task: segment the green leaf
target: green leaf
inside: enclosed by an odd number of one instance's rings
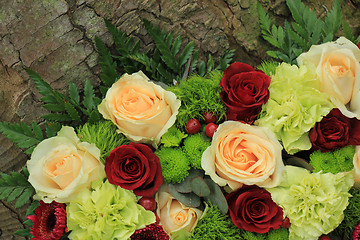
[[[52,113],[44,115],[41,117],[50,122],[67,122],[72,121],[72,118],[67,114],[63,114]]]
[[[44,137],[40,136],[39,130],[36,126],[35,128],[35,132],[32,131],[31,128],[24,123],[19,124],[15,123],[0,122],[0,132],[2,133],[9,139],[13,142],[20,148],[24,148],[26,149],[31,147],[39,143],[43,138]],[[35,123],[33,123],[33,127]]]
[[[181,193],[177,192],[175,187],[171,184],[169,184],[169,190],[170,194],[185,205],[191,207],[198,207],[202,204],[201,203],[200,197],[193,193]]]
[[[14,234],[15,234],[22,237],[32,238],[34,236],[30,233],[30,229],[21,229],[14,232]]]
[[[47,137],[48,138],[56,136],[57,133],[61,128],[62,127],[61,124],[57,123],[47,123],[45,126],[45,130]]]
[[[11,202],[15,200],[18,196],[19,197],[25,188],[23,187],[18,187],[14,188],[12,192],[9,195],[7,199],[7,202]]]
[[[173,55],[176,55],[179,51],[181,46],[182,40],[180,36],[179,36],[175,38],[171,51],[172,51]]]
[[[34,200],[27,209],[26,214],[26,216],[32,215],[34,214],[36,209],[40,206],[40,202],[36,200]]]
[[[210,189],[211,193],[209,196],[205,197],[205,199],[210,201],[212,204],[217,206],[223,214],[226,214],[228,210],[228,205],[226,199],[219,186],[209,178],[207,177],[203,179],[207,184]]]
[[[72,101],[76,104],[79,105],[80,103],[80,98],[78,90],[76,86],[73,82],[69,82],[69,96]]]
[[[199,66],[199,71],[198,72],[200,76],[204,76],[206,72],[206,65],[204,61],[202,61]]]
[[[65,111],[65,109],[64,104],[61,104],[57,103],[53,104],[49,103],[50,104],[44,104],[43,107],[48,110],[50,111],[57,112],[61,112]]]
[[[114,62],[109,50],[106,46],[105,44],[99,37],[95,36],[95,42],[97,50],[99,54],[99,63],[101,67],[102,72],[100,76],[102,81],[106,87],[109,87],[116,81],[117,77],[117,72],[116,70],[117,66],[116,62]]]
[[[186,46],[183,51],[179,58],[179,65],[182,66],[186,63],[192,54],[192,53],[194,49],[194,42],[192,41],[190,41]]]
[[[230,64],[232,62],[235,50],[227,50],[226,52],[225,50],[219,60],[219,67],[218,65],[217,69],[221,69],[219,70],[224,71]]]
[[[214,61],[210,53],[209,55],[207,65],[207,72],[211,72],[214,68]]]
[[[15,208],[19,208],[23,206],[30,200],[34,193],[34,189],[32,188],[26,188],[17,200],[15,204]]]
[[[196,177],[191,180],[191,187],[193,192],[200,197],[205,197],[210,195],[210,189],[207,184],[202,177]]]
[[[67,112],[71,119],[72,120],[79,122],[81,121],[79,113],[77,111],[73,105],[68,102],[64,102],[66,103],[64,104],[66,112]]]

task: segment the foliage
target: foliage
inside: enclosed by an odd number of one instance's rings
[[[314,168],[314,172],[322,171],[324,173],[330,172],[334,174],[341,172],[345,172],[350,171],[353,167],[353,157],[355,153],[355,150],[354,146],[348,146],[343,148],[336,150],[332,152],[326,152],[322,153],[320,150],[313,152],[310,156],[310,163]]]
[[[17,172],[11,172],[10,174],[0,173],[0,200],[7,198],[6,201],[9,202],[16,200],[15,204],[15,208],[19,208],[26,204],[34,194],[34,189],[28,181],[27,179],[29,175],[27,169],[23,166],[23,173]]]
[[[218,207],[213,205],[210,203],[205,212],[203,217],[199,220],[196,226],[191,235],[190,240],[198,240],[202,239],[207,240],[240,240],[244,239],[242,236],[242,230],[238,229],[232,222],[229,216],[222,213]]]
[[[315,11],[304,5],[301,0],[287,0],[286,2],[294,20],[290,23],[286,21],[283,27],[272,24],[269,16],[258,2],[258,12],[261,31],[263,38],[276,48],[280,50],[272,51],[267,51],[267,54],[272,57],[294,65],[296,59],[303,51],[307,51],[313,45],[319,44],[331,41],[340,28],[342,15],[341,10],[341,4],[340,0],[335,0],[332,8],[323,19],[317,17]],[[357,43],[360,39],[355,40],[347,23],[343,20],[342,28],[347,38]]]
[[[24,152],[27,154],[31,154],[36,145],[44,139],[43,133],[40,126],[34,122],[32,124],[30,128],[27,124],[23,122],[19,124],[17,123],[12,123],[2,122],[0,125],[0,131],[9,139],[13,142],[20,148],[28,149]],[[51,137],[56,135],[57,131],[60,130],[61,125],[54,123],[56,124],[49,124],[45,125],[46,129],[47,137]]]
[[[276,70],[276,69],[279,65],[281,63],[274,61],[263,61],[260,65],[256,67],[258,69],[262,71],[267,75],[270,76],[275,74]]]
[[[201,166],[201,158],[204,151],[211,145],[211,141],[204,141],[204,140],[201,133],[191,135],[187,137],[184,141],[184,143],[183,150],[187,157],[189,161],[191,166],[196,169],[202,169]]]
[[[35,201],[37,200],[33,201],[27,209],[26,214],[26,216],[33,215],[35,214],[35,210],[39,207],[40,204],[39,201]],[[25,229],[20,229],[13,233],[15,234],[24,237],[33,238],[33,235],[29,232],[31,232],[31,230],[27,228]],[[24,221],[23,224],[29,227],[31,227],[33,226],[33,222],[29,219],[28,219]]]
[[[96,46],[100,56],[100,65],[102,69],[101,79],[105,86],[101,86],[101,91],[104,95],[106,91],[118,77],[117,72],[117,66],[121,67],[126,72],[130,74],[141,70],[150,78],[157,81],[161,81],[167,84],[172,84],[186,78],[190,74],[196,72],[202,76],[215,69],[221,70],[225,70],[231,61],[234,55],[234,50],[225,51],[219,59],[219,64],[215,68],[215,62],[210,54],[207,63],[199,60],[199,52],[194,50],[194,42],[190,41],[182,48],[183,41],[180,36],[174,38],[173,33],[167,33],[145,19],[143,21],[145,28],[154,41],[155,46],[145,52],[140,52],[140,42],[129,36],[125,33],[118,29],[109,21],[105,21],[107,28],[114,40],[116,51],[113,55],[100,38],[95,38]]]
[[[71,123],[74,125],[76,125],[87,122],[95,122],[100,121],[101,117],[97,109],[97,105],[102,101],[94,95],[94,88],[88,79],[85,82],[84,91],[84,95],[81,102],[80,94],[75,84],[71,82],[69,84],[69,97],[68,97],[61,93],[52,89],[50,85],[45,81],[35,72],[27,68],[27,72],[36,85],[36,87],[41,95],[44,95],[41,98],[44,104],[43,107],[48,110],[52,112],[52,113],[41,116],[49,122],[58,122],[67,124]]]
[[[176,184],[169,184],[169,191],[174,197],[185,205],[190,207],[197,208],[202,208],[202,202],[206,201],[218,207],[223,214],[226,214],[228,210],[228,205],[226,199],[219,186],[207,176],[204,177],[204,171],[195,169],[191,169],[188,176],[181,182]]]
[[[226,114],[226,107],[221,100],[220,96],[221,88],[219,84],[223,74],[219,71],[213,71],[206,76],[208,77],[202,77],[198,75],[191,76],[191,77],[183,81],[177,86],[169,88],[169,90],[175,93],[182,103],[177,116],[177,120],[176,124],[179,129],[184,129],[188,121],[193,118],[201,120],[204,119],[203,114],[206,112],[213,112],[217,117],[217,122],[224,121]]]
[[[107,156],[109,156],[111,151],[117,147],[121,145],[128,144],[129,140],[123,135],[117,132],[116,126],[110,121],[101,121],[91,124],[92,123],[87,123],[81,126],[77,130],[77,134],[81,141],[93,143],[100,149],[100,158],[104,164]]]
[[[179,148],[173,148],[163,147],[154,152],[159,158],[160,164],[162,169],[162,173],[164,182],[169,183],[178,183],[184,180],[189,173],[187,172],[190,168],[189,163],[183,151]]]
[[[352,187],[349,192],[349,193],[353,196],[349,198],[349,203],[347,207],[344,212],[344,219],[340,225],[334,231],[334,233],[338,235],[343,239],[352,239],[351,235],[355,226],[360,222],[360,214],[359,216],[360,208],[360,188],[356,187]]]

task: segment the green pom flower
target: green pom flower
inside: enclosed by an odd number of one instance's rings
[[[191,166],[196,169],[202,169],[201,166],[201,158],[204,151],[211,145],[211,141],[205,141],[200,133],[197,134],[191,135],[184,140],[184,144],[183,149],[189,161]]]
[[[164,146],[165,147],[178,147],[181,143],[182,139],[186,138],[187,136],[188,135],[179,130],[174,126],[173,126],[162,136],[161,141],[161,142]]]
[[[266,189],[271,193],[272,198],[278,205],[282,207],[286,216],[290,219],[291,225],[289,229],[289,240],[296,240],[304,239],[309,240],[316,239],[323,234],[327,234],[336,228],[340,224],[344,217],[344,211],[348,204],[350,195],[348,192],[354,183],[352,174],[342,173],[335,174],[329,173],[324,174],[318,173],[311,174],[308,170],[302,168],[291,166],[286,166],[286,173],[281,184],[278,187]]]
[[[81,240],[116,239],[120,240],[127,239],[138,229],[144,228],[147,225],[155,222],[155,216],[153,212],[147,211],[137,203],[137,198],[132,192],[113,185],[108,182],[97,181],[92,184],[93,190],[84,189],[78,194],[76,199],[72,200],[67,207],[67,228],[72,231],[68,237],[73,240]]]
[[[196,75],[192,76],[187,79],[183,81],[177,86],[168,89],[175,93],[182,103],[177,116],[176,124],[179,128],[184,129],[187,123],[190,119],[204,119],[203,113],[208,112],[212,112],[217,116],[218,122],[225,119],[226,113],[226,107],[221,100],[220,96],[221,88],[219,84],[223,74],[219,71],[215,70],[207,74],[206,78]]]
[[[169,148],[163,147],[155,152],[155,154],[159,157],[160,163],[162,169],[162,173],[164,182],[169,183],[179,183],[183,181],[188,175],[188,171],[190,168],[189,162],[184,152],[179,148]]]
[[[317,122],[321,120],[323,116],[327,115],[333,106],[326,94],[322,93],[318,90],[319,81],[315,76],[315,71],[305,66],[298,67],[294,65],[283,63],[276,68],[276,73],[272,78],[271,83],[269,88],[270,92],[270,97],[268,101],[263,107],[262,111],[259,118],[256,122],[257,125],[270,128],[282,142],[285,150],[291,155],[301,150],[307,150],[311,148],[311,143],[308,136],[308,132]]]
[[[347,172],[353,170],[353,158],[355,154],[355,150],[354,146],[348,146],[343,148],[336,150],[332,152],[326,152],[322,153],[320,150],[313,152],[310,156],[310,163],[314,168],[313,172],[323,171],[324,174],[329,172],[335,174],[341,172]]]

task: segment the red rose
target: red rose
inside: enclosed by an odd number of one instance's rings
[[[260,112],[263,104],[267,102],[269,98],[269,92],[268,88],[271,82],[270,77],[265,74],[260,70],[256,70],[249,65],[237,62],[230,65],[225,71],[220,83],[223,90],[220,94],[221,99],[228,109],[227,114],[227,119],[230,120],[241,121],[249,124],[253,123],[257,116]]]
[[[265,233],[272,229],[279,229],[283,221],[283,212],[281,208],[273,201],[269,192],[255,185],[250,186],[244,185],[243,187],[231,193],[226,197],[229,207],[230,214],[232,221],[238,228],[243,229],[247,231],[261,233]]]
[[[128,145],[122,145],[114,149],[106,159],[105,167],[105,171],[109,182],[125,189],[132,190],[136,195],[149,197],[153,196],[163,182],[161,168],[158,157],[153,152],[149,146],[143,144],[131,143]]]
[[[342,148],[349,145],[360,145],[360,121],[355,118],[350,119],[342,114],[339,109],[336,108],[331,110],[329,114],[326,116],[310,130],[309,136],[314,150],[318,150],[319,149],[323,152],[331,151]]]

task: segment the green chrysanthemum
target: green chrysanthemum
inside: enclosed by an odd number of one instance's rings
[[[183,151],[184,151],[189,161],[191,166],[196,169],[202,169],[201,166],[201,158],[204,151],[211,145],[211,141],[205,141],[200,133],[192,135],[191,135],[187,137],[184,141]]]
[[[354,183],[352,174],[340,173],[336,174],[328,173],[324,174],[318,173],[311,174],[308,170],[302,168],[291,166],[286,166],[286,175],[281,183],[278,187],[267,189],[271,194],[273,200],[282,207],[286,216],[290,219],[291,225],[289,229],[290,233],[289,240],[297,240],[304,239],[308,240],[317,239],[322,234],[326,234],[332,231],[340,224],[344,217],[344,211],[348,204],[350,195],[348,191]]]
[[[68,239],[81,240],[116,239],[120,240],[127,239],[138,229],[143,228],[147,225],[155,222],[155,216],[153,212],[147,211],[141,206],[137,204],[137,198],[132,192],[113,185],[108,182],[97,181],[92,183],[92,190],[84,189],[79,193],[77,197],[68,204],[67,209],[67,227],[71,232]]]
[[[276,68],[276,73],[272,78],[271,83],[269,88],[270,92],[270,97],[268,101],[263,107],[262,111],[259,118],[256,123],[257,125],[267,127],[271,129],[283,143],[284,148],[288,153],[293,154],[301,150],[307,150],[311,148],[311,144],[308,135],[309,130],[324,116],[334,107],[326,94],[322,93],[318,90],[319,81],[315,76],[315,71],[305,66],[298,67],[294,65],[283,63]]]
[[[162,143],[164,147],[178,147],[181,143],[182,139],[186,138],[187,136],[188,135],[179,130],[174,126],[173,126],[162,136],[161,140],[161,144]]]

